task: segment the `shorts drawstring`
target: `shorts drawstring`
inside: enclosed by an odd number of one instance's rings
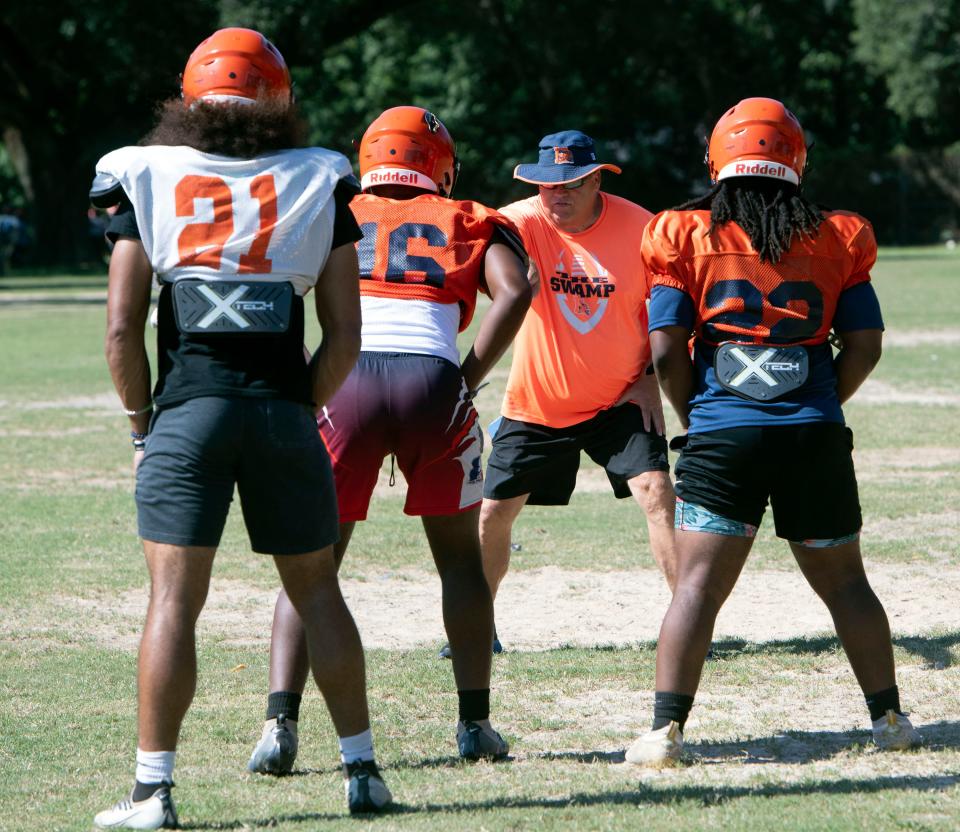
[[[395,474],[394,466],[395,460],[395,455],[391,452],[390,459],[390,467],[389,486],[392,487],[394,486],[396,481]]]

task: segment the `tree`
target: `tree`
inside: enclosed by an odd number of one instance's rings
[[[918,176],[929,186],[937,189],[950,199],[956,210],[960,209],[960,0],[915,0],[908,4],[893,0],[856,0],[854,6],[857,29],[854,35],[857,56],[873,76],[885,83],[887,107],[900,119],[902,145],[899,156],[906,169]]]

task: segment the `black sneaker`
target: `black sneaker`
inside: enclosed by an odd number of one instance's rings
[[[375,761],[358,761],[343,765],[344,784],[350,814],[379,813],[384,811],[392,804],[392,796],[381,775]]]

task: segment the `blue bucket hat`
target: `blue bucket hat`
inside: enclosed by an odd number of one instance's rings
[[[539,144],[539,158],[537,164],[518,164],[514,171],[514,178],[533,184],[555,185],[576,181],[599,169],[605,169],[620,174],[621,170],[618,166],[608,163],[597,162],[594,140],[581,131],[569,130],[543,136]]]

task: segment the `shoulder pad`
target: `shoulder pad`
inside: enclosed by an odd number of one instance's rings
[[[89,193],[90,202],[97,208],[106,209],[119,205],[123,198],[124,191],[120,180],[108,173],[99,172],[96,175]]]

